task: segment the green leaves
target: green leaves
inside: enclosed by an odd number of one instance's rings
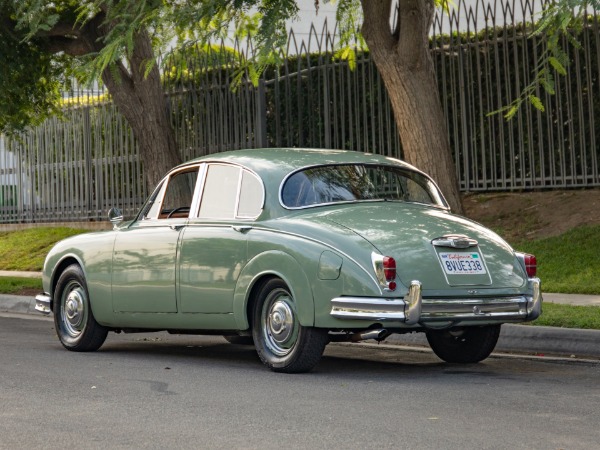
[[[530,36],[537,36],[544,35],[546,39],[546,47],[543,51],[534,70],[534,80],[522,90],[518,98],[509,105],[489,114],[505,113],[505,117],[508,121],[517,113],[522,104],[526,101],[539,111],[545,111],[543,103],[534,92],[541,86],[550,96],[555,94],[554,79],[551,70],[561,76],[567,76],[570,60],[569,56],[563,48],[562,44],[565,40],[576,49],[581,49],[581,44],[577,38],[585,23],[588,8],[600,9],[600,0],[558,0],[544,3],[544,9],[540,19],[535,25],[535,29]]]
[[[528,98],[532,106],[538,110],[544,113],[545,109],[545,108],[540,99],[536,96],[532,94],[531,93],[528,97]]]
[[[40,46],[37,40],[27,42],[23,40],[26,33],[16,28],[16,22],[13,28],[5,26],[0,27],[0,133],[10,135],[24,130],[28,125],[41,123],[46,118],[59,112],[57,105],[60,98],[60,88],[59,77],[61,72],[60,67]],[[8,11],[0,9],[0,19]]]
[[[565,66],[562,63],[561,65],[560,61],[555,57],[552,56],[548,58],[548,61],[553,68],[554,68],[556,72],[563,76],[565,76],[567,73]]]

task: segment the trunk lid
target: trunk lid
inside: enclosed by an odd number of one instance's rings
[[[370,204],[351,205],[331,211],[325,216],[326,220],[347,228],[371,243],[383,255],[392,257],[396,260],[398,277],[405,286],[409,286],[412,280],[419,280],[427,290],[445,290],[452,287],[515,288],[522,286],[526,281],[526,275],[520,266],[511,247],[496,234],[477,223],[441,210],[421,205],[397,202],[382,202]]]

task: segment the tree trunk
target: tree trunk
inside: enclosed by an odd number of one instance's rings
[[[166,100],[150,38],[146,30],[141,30],[135,35],[133,50],[127,61],[129,68],[121,62],[116,63],[116,67],[107,67],[102,74],[102,79],[113,99],[114,103],[130,125],[139,147],[139,153],[149,190],[153,189],[168,170],[182,162],[178,151],[173,129],[169,119]],[[90,51],[98,52],[102,49],[105,32],[104,17],[101,13],[86,24],[81,36]],[[154,62],[153,66],[146,76],[147,62]]]
[[[441,105],[430,53],[428,35],[434,12],[434,0],[400,0],[396,26],[396,31],[393,35],[389,25],[391,4],[391,0],[361,0],[364,14],[364,21],[362,31],[373,59],[383,80],[389,95],[401,141],[405,160],[427,173],[436,181],[454,212],[461,214],[463,211],[458,186],[456,171],[449,142],[445,119]]]
[[[108,68],[103,72],[102,79],[108,88],[116,106],[126,119],[130,126],[139,146],[139,152],[149,190],[153,188],[169,169],[181,163],[181,158],[179,154],[172,126],[169,119],[165,95],[161,83],[159,71],[153,53],[149,36],[143,31],[136,35],[133,53],[129,61],[129,74],[121,64],[120,67],[121,79],[116,79]],[[149,60],[155,63],[148,75],[144,76],[146,64]]]

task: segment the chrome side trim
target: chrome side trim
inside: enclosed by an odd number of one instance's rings
[[[390,299],[367,297],[339,297],[331,300],[331,304],[332,308],[330,314],[333,317],[341,319],[351,319],[381,321],[405,321],[405,308],[406,302],[402,299]]]
[[[36,295],[35,299],[36,301],[35,310],[44,314],[47,315],[51,313],[51,303],[52,299],[50,295],[44,293]]]

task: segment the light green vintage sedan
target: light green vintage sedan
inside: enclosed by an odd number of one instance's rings
[[[424,332],[434,352],[446,362],[473,363],[487,358],[496,345],[502,323],[530,321],[541,313],[542,296],[534,256],[516,252],[493,232],[472,221],[452,214],[440,191],[428,176],[402,161],[382,156],[346,151],[290,149],[259,149],[221,153],[196,159],[173,169],[159,184],[135,218],[124,223],[118,212],[111,211],[114,230],[76,236],[58,243],[47,256],[43,276],[44,294],[36,296],[37,310],[47,314],[53,312],[57,334],[63,346],[72,351],[96,351],[104,342],[108,332],[168,331],[172,333],[221,334],[232,343],[253,344],[263,363],[276,372],[303,372],[313,369],[328,343],[334,341],[382,340],[394,333]]]

